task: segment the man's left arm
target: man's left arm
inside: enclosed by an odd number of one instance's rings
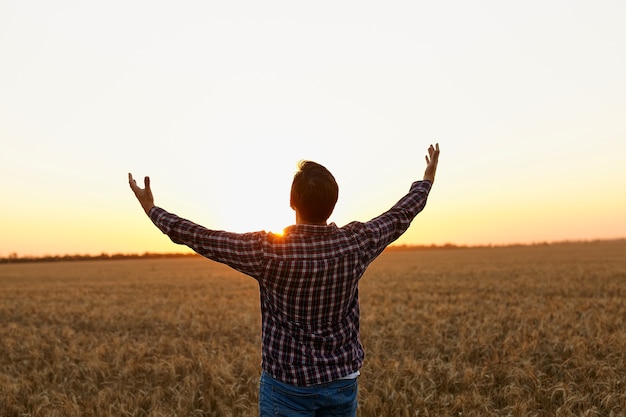
[[[263,252],[264,232],[242,233],[235,233],[217,230],[212,230],[171,213],[155,205],[149,212],[149,217],[155,225],[175,243],[187,246],[202,256],[215,261],[226,264],[239,271],[257,278],[261,272],[263,264]]]
[[[224,263],[241,272],[256,277],[261,269],[263,256],[262,232],[241,234],[212,230],[168,212],[154,204],[154,198],[151,190],[149,177],[145,177],[143,189],[139,187],[129,172],[129,184],[137,199],[148,216],[157,227],[175,243],[186,245],[200,255],[215,261]]]

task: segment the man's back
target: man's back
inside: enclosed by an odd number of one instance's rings
[[[283,235],[270,240],[270,253],[266,253],[266,267],[259,277],[263,330],[263,366],[265,371],[281,381],[294,385],[311,385],[336,380],[358,371],[362,363],[364,354],[359,339],[359,320],[358,281],[367,267],[367,261],[360,250],[357,238],[354,234],[335,225],[311,225],[301,224],[287,228]]]

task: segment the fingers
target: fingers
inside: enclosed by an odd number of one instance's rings
[[[438,158],[440,152],[439,145],[437,142],[434,147],[431,143],[428,149],[428,154],[429,154],[426,158],[427,163],[431,164],[429,163],[432,161],[436,162]]]
[[[136,192],[142,190],[137,184],[131,173],[128,173],[128,176],[129,184],[132,190]],[[144,186],[146,190],[150,190],[150,179],[148,176],[144,177]]]
[[[150,180],[149,176],[146,176],[144,179],[144,185],[145,187],[149,187],[150,185]],[[129,183],[132,183],[136,185],[136,182],[133,177],[131,173],[128,173],[128,177]]]
[[[431,160],[432,161],[436,163],[440,150],[439,152],[439,145],[437,142],[434,147],[431,143],[428,149],[428,155],[425,156],[426,162],[427,164],[431,164]]]
[[[425,158],[427,164],[424,175],[424,180],[431,181],[429,182],[434,183],[435,176],[438,162],[439,152],[439,147],[438,143],[434,146],[431,144],[428,149],[428,153]]]
[[[129,184],[132,190],[135,191],[139,189],[131,173],[128,173],[128,178]]]

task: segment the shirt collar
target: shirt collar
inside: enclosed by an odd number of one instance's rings
[[[284,236],[300,234],[309,235],[326,235],[334,233],[338,228],[336,224],[333,221],[332,223],[325,225],[299,224],[289,226],[284,229]]]

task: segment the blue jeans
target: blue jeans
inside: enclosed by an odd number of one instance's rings
[[[259,406],[260,417],[288,417],[356,417],[358,383],[357,379],[351,379],[339,380],[328,383],[306,387],[298,387],[280,382],[263,372],[260,379]]]

